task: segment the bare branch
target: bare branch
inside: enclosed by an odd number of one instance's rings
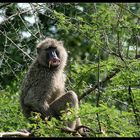
[[[17,132],[2,132],[0,133],[0,137],[14,137],[12,136],[16,137],[14,136],[19,137],[29,137],[31,133],[27,132],[21,132],[15,131]]]
[[[25,52],[16,44],[6,35],[0,30],[1,33],[10,41],[22,52],[32,60],[34,60]]]

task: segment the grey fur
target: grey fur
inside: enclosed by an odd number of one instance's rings
[[[43,118],[49,117],[52,116],[59,117],[60,113],[61,110],[65,110],[67,102],[71,104],[69,105],[72,107],[78,108],[78,99],[76,94],[72,91],[65,93],[65,76],[63,72],[65,66],[67,61],[67,54],[62,42],[63,41],[58,41],[54,39],[50,38],[47,38],[37,45],[37,49],[41,49],[36,58],[31,65],[24,79],[22,84],[20,100],[23,113],[27,118],[31,116],[30,115],[31,111],[33,111],[41,113]],[[50,46],[56,46],[58,51],[59,51],[60,55],[61,64],[60,64],[59,68],[52,70],[48,68],[48,64],[46,62],[46,58],[44,48],[46,48]],[[72,122],[69,126],[73,129],[75,129],[76,122]],[[77,119],[78,126],[79,125],[81,124],[80,119]]]

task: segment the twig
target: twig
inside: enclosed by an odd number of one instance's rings
[[[34,34],[33,32],[32,34],[32,32],[27,26],[20,14],[18,15],[25,27],[31,35],[35,37],[37,39],[38,39]]]
[[[12,18],[19,15],[26,13],[34,9],[27,9],[19,13],[19,11],[16,13],[5,19],[1,24],[1,25],[4,24],[6,23],[4,22],[6,22]],[[40,6],[37,6],[34,8],[38,8]]]
[[[121,8],[127,11],[134,16],[140,18],[140,16],[130,11],[129,9],[125,8],[126,7],[120,4],[114,3],[115,4]]]
[[[46,37],[42,35],[44,34],[42,34],[40,29],[39,24],[37,21],[37,15],[38,13],[37,8],[36,10],[31,2],[30,5],[36,15],[35,16],[35,23],[37,27],[37,31],[38,30],[36,34],[39,34],[39,38],[44,38]]]
[[[32,60],[34,59],[32,58],[25,52],[16,44],[6,35],[0,30],[1,33],[10,41],[22,52]]]

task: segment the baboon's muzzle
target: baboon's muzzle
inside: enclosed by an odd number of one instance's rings
[[[49,53],[49,68],[52,67],[56,67],[60,65],[60,60],[57,55],[55,51],[54,50],[50,50]]]

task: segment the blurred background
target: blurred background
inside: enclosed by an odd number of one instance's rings
[[[136,137],[140,136],[140,76],[140,3],[0,3],[0,118],[1,126],[0,131],[12,131],[23,127],[27,127],[27,123],[20,112],[19,100],[20,88],[21,83],[24,76],[33,60],[36,56],[36,46],[39,42],[47,37],[51,37],[63,41],[69,56],[65,72],[67,76],[66,90],[73,90],[77,93],[81,103],[81,108],[80,115],[84,124],[86,124],[94,130],[89,136],[100,137],[117,137]],[[52,131],[45,132],[43,131],[38,133],[44,136],[52,136]],[[55,130],[56,132],[54,136],[63,136]]]

